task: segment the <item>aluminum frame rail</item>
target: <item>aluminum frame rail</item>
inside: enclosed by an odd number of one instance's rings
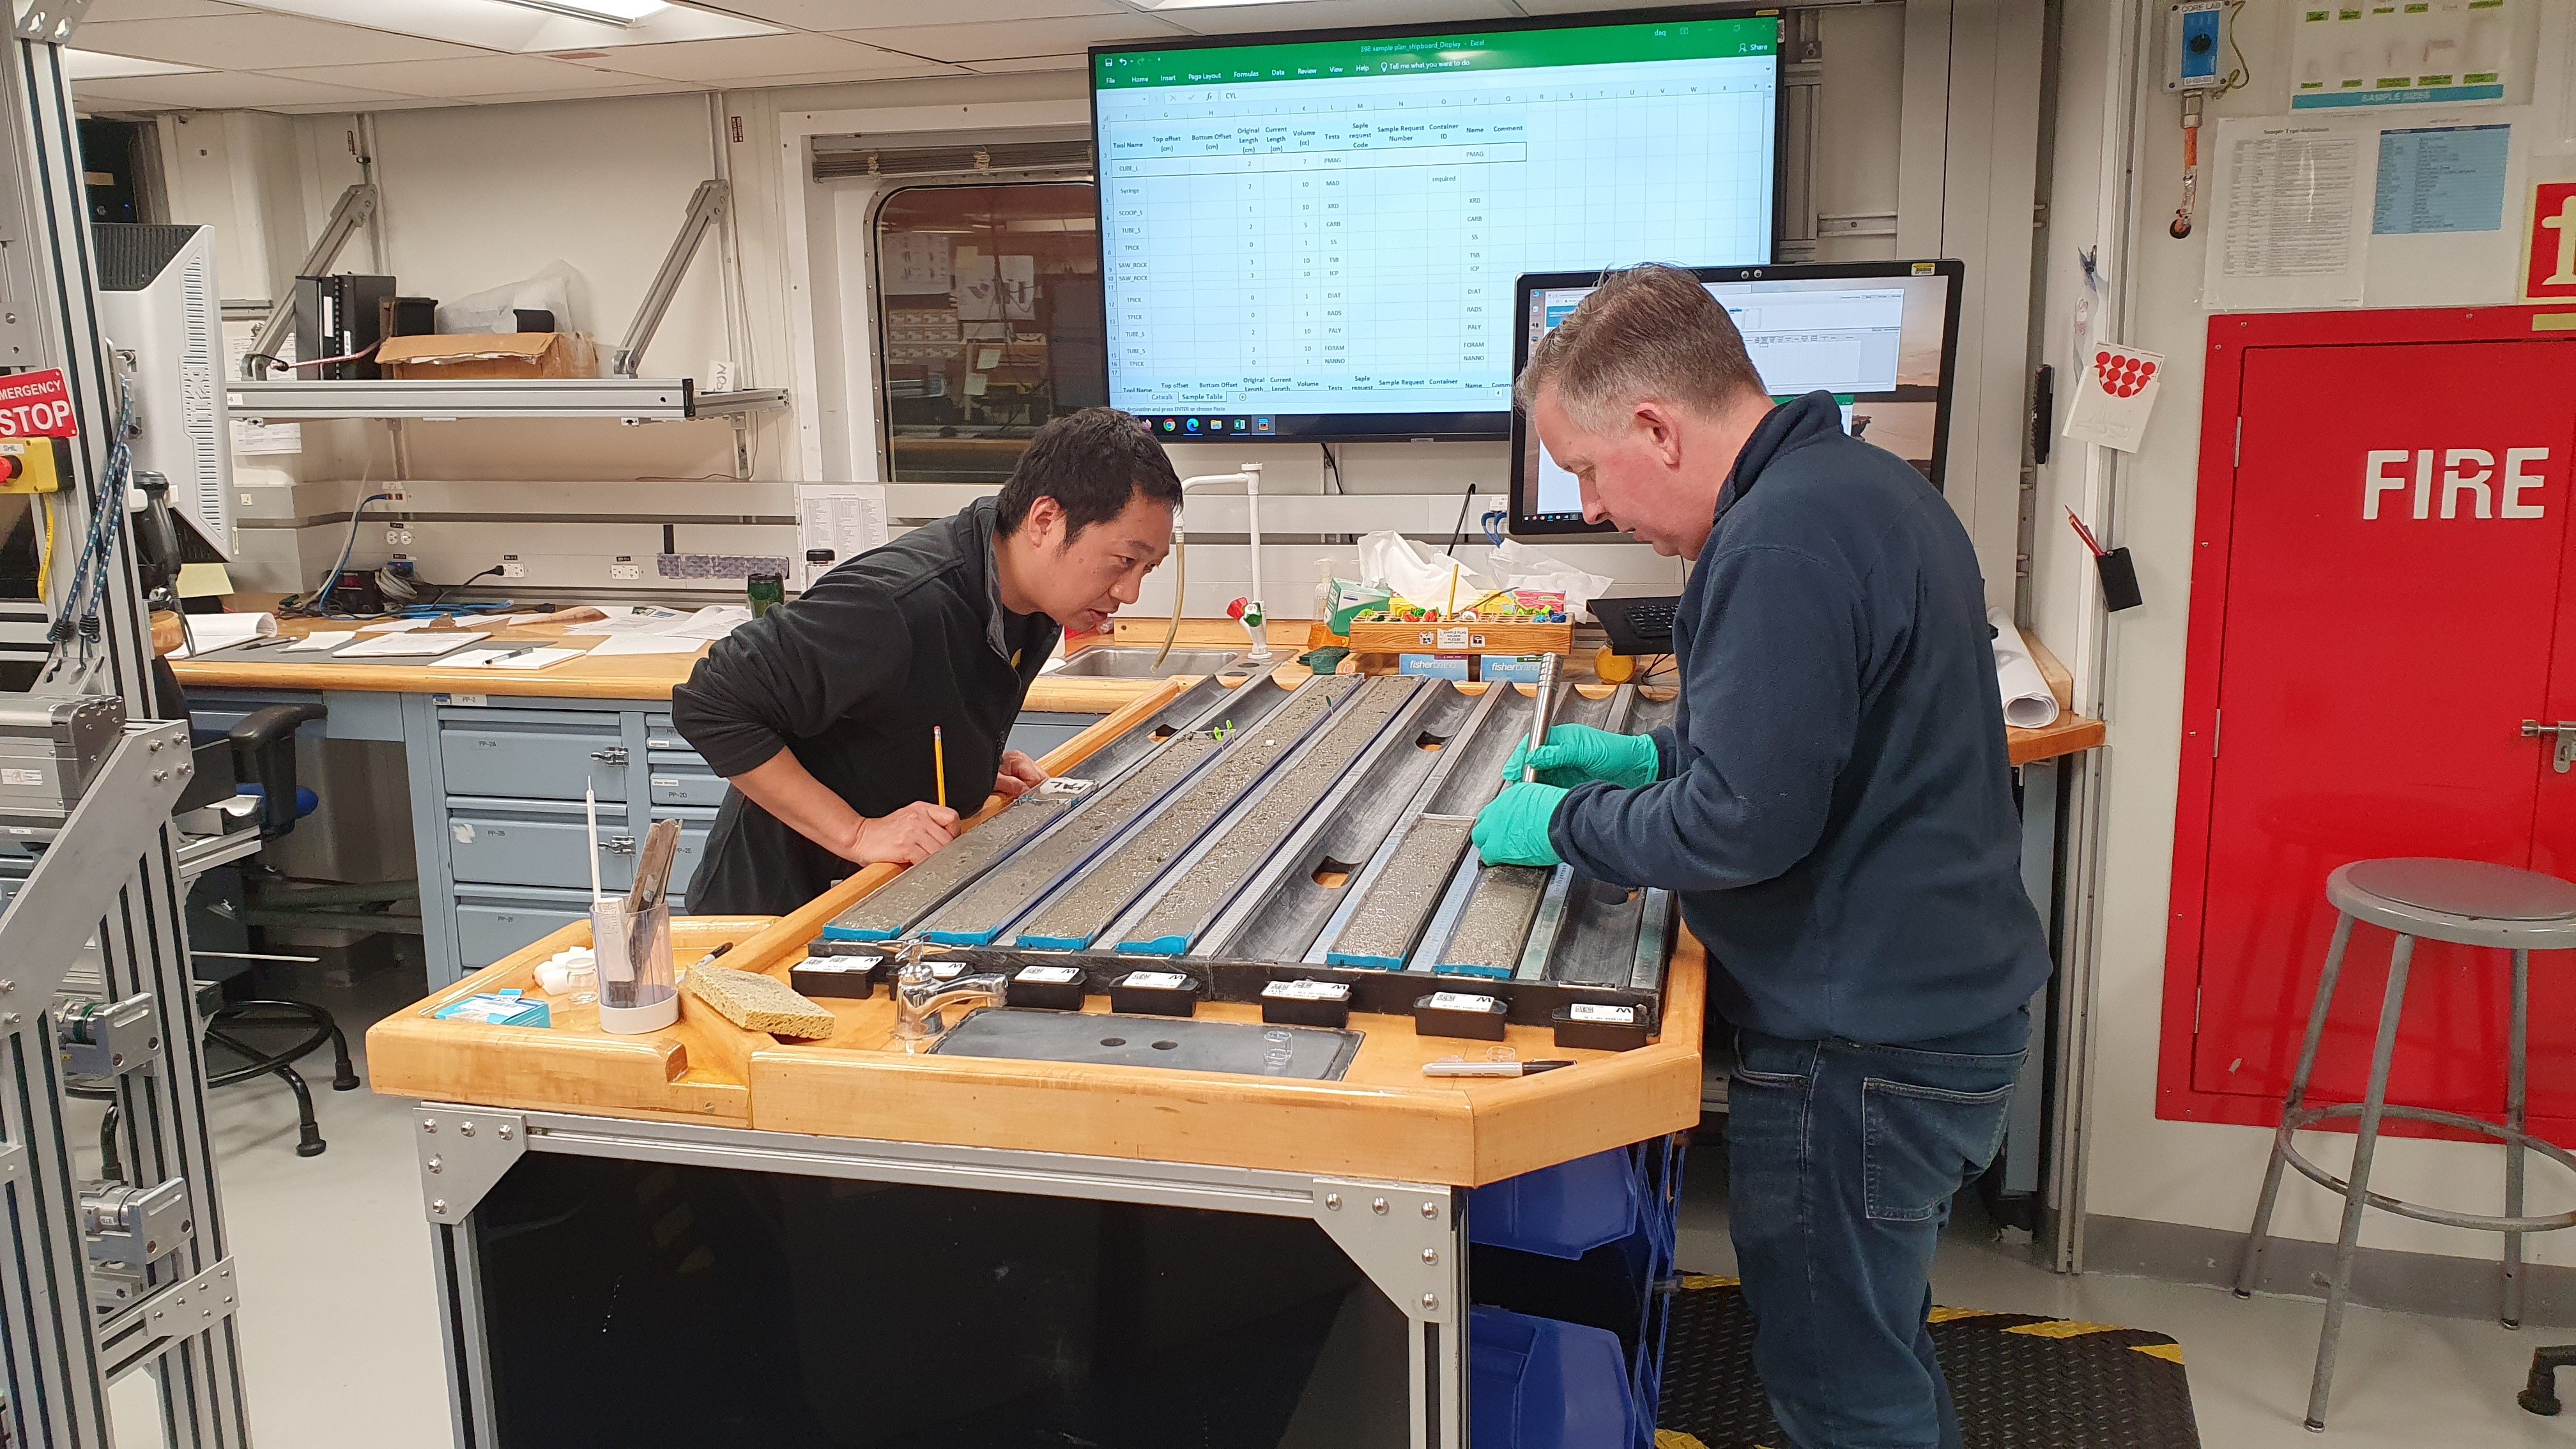
[[[98,903],[32,880],[0,927],[11,938],[56,916],[41,955],[0,962],[0,1055],[9,1079],[0,1089],[0,1206],[15,1227],[0,1247],[0,1427],[11,1444],[87,1449],[114,1443],[107,1405],[110,1378],[149,1365],[159,1388],[161,1441],[171,1446],[246,1447],[249,1437],[235,1313],[237,1294],[205,1110],[203,1046],[189,971],[180,879],[167,807],[147,792],[122,804],[145,847],[81,873],[107,904],[90,922],[104,999],[130,1009],[140,999],[146,1031],[159,1043],[151,1068],[114,1075],[125,1186],[165,1199],[175,1189],[185,1202],[182,1240],[123,1279],[129,1298],[111,1311],[92,1306],[109,1282],[84,1231],[86,1186],[74,1177],[74,1136],[66,1121],[64,1076],[50,1010],[34,984],[72,964],[56,950]],[[0,229],[14,244],[0,250],[0,366],[61,369],[78,429],[64,490],[39,501],[78,522],[103,502],[123,515],[119,500],[102,499],[104,467],[117,421],[118,386],[94,310],[96,279],[73,102],[60,55],[87,8],[87,0],[11,0],[11,64],[1,68]],[[128,536],[112,552],[99,594],[94,637],[72,641],[54,674],[124,698],[132,738],[166,739],[183,726],[152,727],[149,626]],[[68,597],[74,548],[51,559],[48,599]],[[157,763],[143,772],[152,787],[176,790],[176,766]]]

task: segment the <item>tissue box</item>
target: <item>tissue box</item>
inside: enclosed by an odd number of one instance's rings
[[[1485,655],[1479,661],[1480,678],[1485,681],[1536,685],[1541,679],[1543,662],[1548,655]]]
[[[1468,657],[1419,654],[1401,654],[1398,659],[1399,675],[1466,682],[1470,676],[1471,661]]]
[[[434,1017],[444,1020],[465,1020],[497,1025],[550,1028],[550,1010],[545,1002],[525,999],[517,989],[466,997],[435,1010]]]

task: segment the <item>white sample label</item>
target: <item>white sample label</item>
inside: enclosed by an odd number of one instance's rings
[[[839,973],[866,973],[882,958],[864,956],[842,957],[808,956],[796,969],[812,971]]]
[[[1576,1003],[1569,1007],[1569,1018],[1574,1021],[1585,1022],[1602,1022],[1632,1025],[1637,1021],[1634,1007],[1588,1003]]]
[[[1072,984],[1081,980],[1082,972],[1076,968],[1056,966],[1030,966],[1020,969],[1015,979],[1036,984]]]
[[[1428,998],[1427,1004],[1431,1009],[1474,1012],[1490,1012],[1496,1009],[1496,999],[1486,995],[1444,992],[1438,992]]]
[[[1156,990],[1174,990],[1187,988],[1190,984],[1190,978],[1184,974],[1163,972],[1140,972],[1130,973],[1121,984],[1133,988]]]
[[[1265,986],[1262,995],[1267,998],[1306,1000],[1343,1001],[1349,999],[1350,987],[1345,983],[1307,979],[1286,981],[1274,981]]]

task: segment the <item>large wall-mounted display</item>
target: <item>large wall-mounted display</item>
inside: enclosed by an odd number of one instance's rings
[[[1776,239],[1779,23],[1775,16],[1719,13],[1616,23],[1430,28],[1104,48],[1091,52],[1113,404],[1147,418],[1163,438],[1316,439],[1508,435],[1513,286],[1519,275],[1668,260],[1697,265],[1768,263]]]

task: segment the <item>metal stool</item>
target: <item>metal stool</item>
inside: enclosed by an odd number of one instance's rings
[[[2502,1321],[2518,1328],[2522,1309],[2522,1234],[2576,1226],[2576,1212],[2542,1217],[2523,1216],[2525,1148],[2538,1151],[2576,1172],[2576,1155],[2524,1131],[2529,953],[2535,950],[2576,950],[2576,885],[2545,875],[2489,864],[2439,859],[2366,860],[2341,866],[2328,877],[2327,899],[2341,913],[2321,973],[2302,1052],[2289,1090],[2236,1283],[2239,1298],[2256,1288],[2285,1163],[2345,1198],[2305,1426],[2321,1432],[2364,1207],[2374,1207],[2424,1221],[2504,1234]],[[2506,1120],[2501,1125],[2464,1114],[2387,1103],[2385,1099],[2411,957],[2417,938],[2511,951],[2513,966]],[[2458,1213],[2406,1203],[2367,1189],[2381,1124],[2390,1116],[2482,1133],[2506,1143],[2505,1213],[2501,1217]],[[2396,936],[2363,1103],[2306,1107],[2304,1099],[2355,920],[2390,930]],[[2336,1117],[2359,1117],[2350,1183],[2311,1164],[2293,1145],[2294,1133]]]

